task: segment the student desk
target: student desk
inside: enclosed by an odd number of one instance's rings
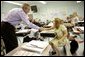
[[[77,35],[79,35],[80,38],[84,39],[84,27],[82,26],[75,26],[73,29],[73,33]]]
[[[20,30],[16,32],[16,35],[19,36],[24,36],[30,33],[30,29],[22,29],[24,30]]]
[[[52,47],[48,44],[46,48],[45,48],[41,54],[39,53],[28,51],[26,48],[26,50],[21,48],[21,47],[23,44],[27,44],[25,43],[24,43],[20,46],[18,47],[13,50],[4,56],[13,56],[13,54],[18,53],[20,54],[16,55],[17,56],[49,56],[49,52],[51,48]]]
[[[47,38],[49,42],[50,38],[53,39],[55,36],[55,32],[52,30],[46,30],[41,32],[40,31],[40,35],[43,39]]]

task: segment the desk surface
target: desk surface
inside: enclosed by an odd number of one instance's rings
[[[48,30],[46,31],[47,30],[40,32],[40,36],[45,37],[55,37],[55,33],[54,30]]]
[[[40,53],[32,52],[29,51],[21,48],[22,45],[16,48],[12,51],[5,55],[6,56],[49,56],[49,51],[51,48],[51,46],[49,44],[40,55]]]
[[[54,33],[54,30],[43,30],[45,31],[41,31],[40,33]]]
[[[83,32],[84,30],[84,26],[77,26],[74,28],[80,28]]]

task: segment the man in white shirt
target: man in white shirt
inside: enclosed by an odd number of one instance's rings
[[[30,5],[25,3],[24,3],[22,7],[23,8],[15,8],[9,11],[8,13],[2,21],[1,24],[1,36],[2,36],[6,46],[6,51],[7,53],[17,47],[18,45],[17,39],[15,33],[15,26],[21,22],[19,21],[24,21],[28,26],[28,27],[36,29],[39,29],[40,31],[41,28],[37,26],[30,22],[28,16],[25,14],[29,13],[30,9]]]

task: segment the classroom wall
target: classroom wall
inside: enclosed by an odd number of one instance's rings
[[[21,7],[13,4],[12,4],[4,2],[2,2],[1,7],[1,18],[2,20],[4,16],[5,18],[5,16],[8,12],[10,10],[17,7]]]
[[[33,18],[36,19],[37,18],[42,20],[42,22],[45,22],[47,20],[53,20],[53,18],[58,17],[59,17],[65,20],[65,16],[67,16],[71,14],[72,12],[77,11],[80,16],[84,17],[84,1],[78,4],[77,5],[76,1],[68,1],[70,2],[66,1],[58,1],[55,3],[52,2],[51,4],[50,2],[44,5],[45,4],[35,3],[29,5],[37,5],[38,11],[37,13],[33,13]],[[8,12],[9,10],[13,8],[19,7],[21,7],[16,5],[10,4],[3,2],[2,4],[1,11],[1,15],[4,16],[4,14]],[[33,1],[32,0],[32,2],[33,2]]]
[[[65,16],[67,16],[74,12],[74,11],[78,12],[79,15],[83,17],[84,17],[84,2],[82,2],[78,4],[77,5],[76,1],[71,1],[67,2],[63,1],[64,2],[51,3],[44,5],[43,4],[38,6],[37,4],[38,10],[38,12],[34,14],[34,18],[42,18],[40,19],[44,21],[48,19],[51,20],[56,17],[61,17],[59,18],[65,19]]]

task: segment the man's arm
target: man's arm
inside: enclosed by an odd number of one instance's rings
[[[18,13],[22,20],[23,21],[31,28],[38,29],[39,29],[41,28],[37,26],[32,23],[28,20],[28,16],[23,12],[19,11],[21,12]]]

